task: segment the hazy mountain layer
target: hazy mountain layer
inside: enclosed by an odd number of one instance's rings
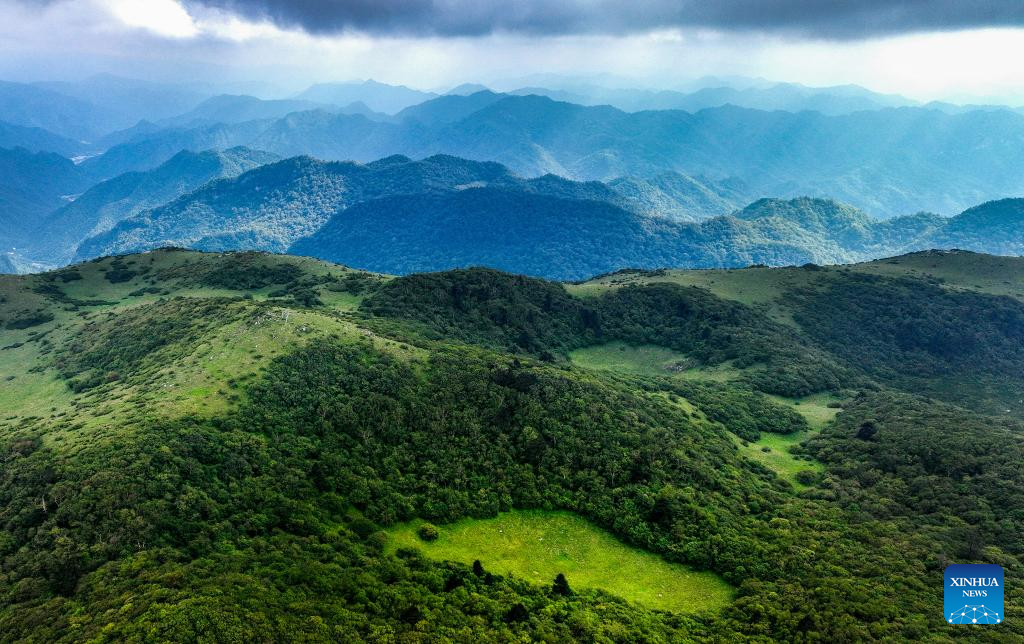
[[[853,204],[878,218],[925,210],[952,215],[976,203],[1024,193],[1024,179],[1017,169],[1024,166],[1024,115],[1006,111],[975,111],[953,115],[922,108],[883,109],[830,117],[816,112],[768,112],[725,106],[692,113],[677,111],[624,112],[610,107],[585,107],[534,96],[498,96],[485,93],[466,96],[448,95],[411,109],[397,122],[377,122],[361,116],[311,112],[293,113],[282,119],[152,133],[88,162],[102,176],[157,166],[179,150],[243,145],[287,156],[307,154],[326,159],[366,161],[397,153],[419,158],[439,153],[503,163],[524,177],[552,173],[571,178],[609,180],[624,176],[657,176],[669,170],[714,179],[738,176],[754,195],[831,197]]]
[[[0,249],[5,251],[14,246],[24,246],[27,242],[26,237],[40,222],[45,215],[67,203],[69,199],[87,187],[90,181],[73,162],[57,154],[41,152],[33,153],[21,148],[9,149],[0,149],[0,238]]]

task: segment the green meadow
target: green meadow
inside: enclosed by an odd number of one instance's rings
[[[777,396],[770,396],[776,401],[790,406],[806,418],[811,428],[807,431],[785,434],[762,433],[760,439],[754,442],[745,442],[736,438],[741,454],[764,465],[789,482],[799,491],[810,486],[798,482],[797,474],[802,471],[810,471],[817,474],[824,470],[823,465],[816,461],[802,457],[792,452],[792,448],[819,431],[829,422],[834,419],[839,409],[828,405],[836,401],[835,397],[829,394],[817,394],[799,399],[790,399]]]
[[[569,353],[570,362],[582,367],[646,376],[670,376],[675,375],[687,378],[701,380],[728,381],[741,375],[743,371],[732,366],[730,362],[711,366],[697,365],[695,361],[684,354],[667,348],[655,345],[647,345],[633,346],[617,340],[609,343],[581,348]]]
[[[439,538],[428,543],[417,536],[417,528],[424,522],[419,520],[399,525],[389,530],[388,549],[416,548],[432,559],[455,561],[469,564],[479,559],[486,571],[504,575],[512,575],[540,585],[550,585],[558,573],[564,573],[572,589],[598,589],[651,608],[681,613],[691,613],[721,608],[732,600],[733,588],[714,573],[696,571],[684,565],[668,562],[655,554],[630,547],[577,515],[568,512],[531,510],[503,513],[493,519],[465,519],[452,524],[438,526]]]

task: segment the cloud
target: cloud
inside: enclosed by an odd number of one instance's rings
[[[297,28],[313,34],[361,32],[377,35],[428,36],[479,36],[502,32],[534,35],[625,34],[676,28],[704,28],[722,31],[753,31],[825,39],[857,39],[925,31],[951,31],[971,28],[1024,26],[1024,7],[1019,0],[416,0],[189,0],[191,5],[203,5],[230,11],[249,19],[271,21],[284,28]]]

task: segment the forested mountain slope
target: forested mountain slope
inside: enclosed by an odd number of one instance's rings
[[[0,176],[4,177],[0,185],[0,248],[5,251],[15,246],[26,245],[26,236],[38,225],[45,215],[67,203],[68,199],[89,186],[89,180],[72,161],[59,155],[46,152],[30,152],[24,148],[0,149]]]
[[[650,180],[621,180],[608,183],[571,181],[552,175],[524,180],[503,166],[441,155],[417,161],[395,156],[367,164],[321,162],[303,156],[260,168],[228,181],[217,182],[163,206],[147,210],[80,244],[76,259],[174,246],[213,250],[263,250],[308,255],[369,270],[400,274],[480,265],[555,279],[580,279],[625,268],[710,267],[844,263],[930,248],[961,248],[992,252],[1015,252],[1012,240],[1021,237],[1022,200],[1007,200],[981,205],[951,219],[925,213],[878,221],[856,208],[827,199],[762,199],[726,215],[685,222],[683,214],[724,209],[739,194],[727,183],[714,189],[682,175],[662,175]]]
[[[215,179],[236,176],[261,165],[278,160],[272,154],[240,148],[232,148],[227,150],[196,153],[183,151],[159,167],[147,172],[128,173],[100,183],[78,196],[70,203],[50,214],[34,229],[32,239],[26,242],[30,245],[30,254],[37,259],[55,266],[66,264],[73,256],[78,244],[83,240],[106,231],[120,222],[145,210],[162,205],[194,190]]]
[[[992,401],[971,393],[986,378],[1019,396],[1019,326],[1024,294],[1004,290],[1024,282],[1021,260],[957,253],[926,253],[853,267],[626,273],[571,287],[482,269],[390,278],[296,257],[163,251],[90,262],[47,274],[0,278],[0,458],[0,621],[0,630],[12,639],[80,640],[193,639],[356,641],[379,639],[676,641],[952,639],[965,636],[942,618],[942,570],[948,562],[997,562],[1006,570],[1007,617],[1000,626],[967,633],[975,641],[1020,638],[1021,518],[1024,514],[1020,408],[990,414]],[[445,540],[452,520],[489,517],[513,509],[564,510],[585,518],[630,547],[715,574],[733,589],[724,607],[694,612],[660,612],[640,601],[569,583],[542,585],[466,563],[430,559],[417,548],[393,548],[393,525],[415,517],[431,520]],[[578,360],[579,351],[622,354],[654,344],[676,358],[638,371]],[[974,335],[949,355],[928,344],[903,346],[891,326],[911,319],[923,337],[952,332]],[[939,387],[966,384],[953,406],[925,398]],[[797,450],[775,455],[768,442],[791,437]],[[798,469],[796,478],[777,467],[781,461]]]

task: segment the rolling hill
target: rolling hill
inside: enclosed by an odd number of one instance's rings
[[[1022,578],[1024,481],[1021,476],[1024,378],[1024,260],[960,252],[922,253],[849,267],[625,272],[570,286],[481,268],[392,278],[290,256],[170,250],[94,261],[39,275],[0,277],[0,508],[0,551],[4,561],[0,629],[10,640],[296,640],[448,639],[558,641],[921,640],[950,638],[951,628],[941,618],[943,569],[948,561],[1000,564],[1009,580]],[[666,581],[658,598],[620,573],[644,568]],[[1007,618],[991,641],[1024,637],[1020,620]],[[1007,583],[1007,607],[1021,606],[1020,584]]]

